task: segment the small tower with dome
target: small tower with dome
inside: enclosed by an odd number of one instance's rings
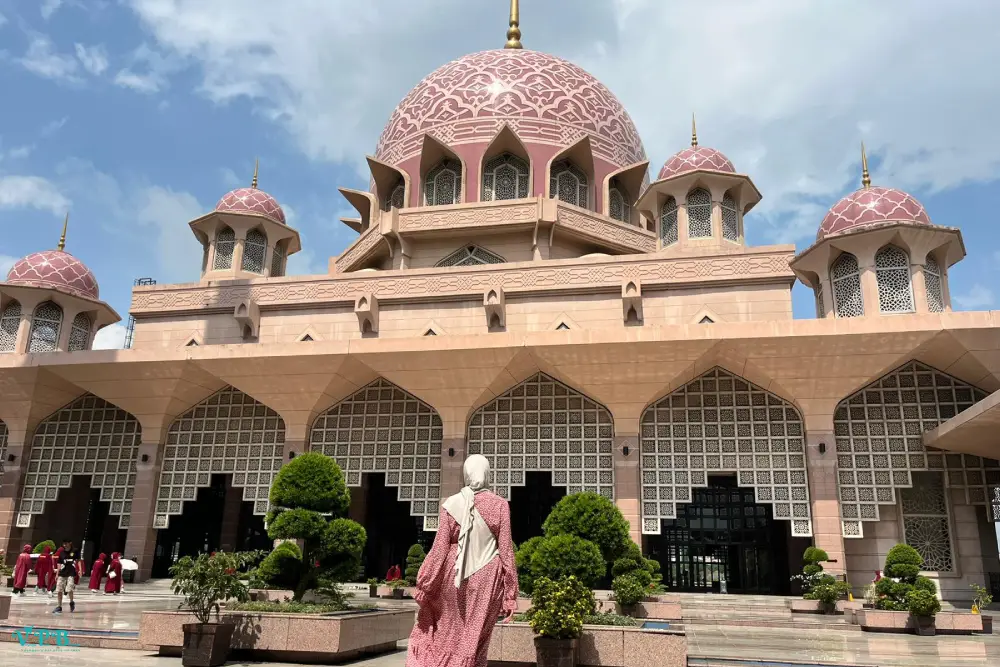
[[[36,353],[62,351],[74,352],[91,349],[96,333],[105,326],[118,322],[121,318],[108,304],[100,300],[99,286],[93,273],[85,264],[65,250],[69,215],[67,214],[60,239],[56,249],[33,253],[15,262],[0,286],[0,353]]]
[[[948,268],[965,257],[965,247],[960,230],[933,224],[922,204],[909,194],[898,189],[872,185],[865,148],[862,143],[862,187],[839,200],[829,211],[821,222],[815,242],[792,261],[791,266],[798,278],[815,292],[817,318],[845,318],[912,313],[937,313],[952,310],[948,284]]]

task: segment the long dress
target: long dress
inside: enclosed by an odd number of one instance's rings
[[[93,565],[89,582],[89,589],[96,591],[100,589],[101,580],[105,571],[105,561],[106,555],[102,553]]]
[[[61,560],[61,556],[63,552],[63,547],[58,547],[52,559],[52,572],[49,578],[49,591],[55,591],[56,586],[59,575],[59,572]]]
[[[406,667],[486,667],[488,648],[493,629],[501,613],[515,611],[518,592],[518,584],[510,526],[509,506],[506,501],[488,490],[475,495],[475,506],[497,540],[499,555],[456,588],[454,584],[459,525],[446,510],[441,510],[438,529],[433,546],[419,570],[415,596],[420,605],[415,626],[409,639]]]
[[[105,585],[105,593],[116,594],[120,592],[121,588],[121,583],[122,567],[118,553],[116,552],[112,554],[112,559],[108,569],[108,579]],[[112,571],[115,575],[113,578],[111,575]]]
[[[35,564],[36,578],[36,589],[47,591],[53,577],[53,565],[51,549],[47,545],[39,556]]]
[[[31,568],[32,562],[30,553],[31,549],[30,545],[24,545],[22,553],[17,558],[13,573],[13,591],[22,593],[26,586],[28,573]]]

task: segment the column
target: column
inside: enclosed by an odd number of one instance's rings
[[[233,254],[232,269],[234,272],[238,272],[242,271],[244,251],[246,235],[248,230],[243,228],[234,228],[236,239]]]
[[[638,434],[626,433],[617,433],[617,425],[614,443],[615,504],[629,523],[631,539],[641,547],[642,543],[641,488],[639,441]]]
[[[30,333],[33,314],[35,309],[42,299],[40,297],[32,299],[19,299],[22,308],[14,353],[23,354],[28,351],[30,342]]]
[[[470,411],[467,406],[449,409],[439,410],[443,426],[443,432],[441,454],[440,500],[442,501],[449,496],[459,492],[464,484],[463,466],[467,455],[467,439],[466,422]]]
[[[919,264],[913,264],[910,268],[912,294],[914,302],[914,312],[923,314],[929,312],[927,300],[926,286],[923,265]]]
[[[157,531],[154,525],[156,510],[156,500],[164,451],[163,443],[170,420],[166,416],[152,424],[140,419],[142,439],[138,449],[136,464],[136,481],[126,537],[125,557],[135,560],[139,567],[134,579],[136,583],[148,580],[151,576],[157,538]]]
[[[830,574],[845,574],[847,570],[846,556],[840,516],[840,506],[838,492],[836,447],[833,429],[832,414],[806,416],[806,456],[813,529],[813,544],[826,551],[832,561],[823,565]]]
[[[69,347],[69,343],[72,330],[72,324],[74,320],[79,313],[79,309],[73,309],[63,306],[63,319],[59,331],[56,349],[59,351],[67,351]]]
[[[26,419],[4,419],[8,432],[7,449],[2,463],[4,472],[0,478],[0,547],[6,550],[8,562],[12,565],[21,549],[19,543],[22,531],[16,528],[16,520],[30,452],[30,438],[37,421],[29,423]],[[15,457],[11,462],[10,457]]]

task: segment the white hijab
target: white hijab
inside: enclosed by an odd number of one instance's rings
[[[476,454],[469,457],[464,464],[464,477],[466,486],[458,493],[445,500],[443,506],[459,525],[460,529],[455,567],[455,587],[459,588],[462,582],[490,563],[499,553],[496,538],[475,507],[474,500],[475,495],[489,488],[489,462],[484,456]]]

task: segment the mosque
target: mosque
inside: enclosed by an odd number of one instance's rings
[[[871,580],[892,544],[904,541],[916,547],[945,599],[966,599],[970,583],[1000,586],[995,522],[1000,514],[1000,313],[952,311],[948,271],[967,254],[960,229],[938,225],[914,196],[871,180],[865,159],[860,189],[831,204],[810,247],[746,245],[743,222],[763,194],[721,151],[701,145],[693,124],[691,141],[652,173],[637,129],[615,94],[584,70],[563,59],[522,47],[517,0],[513,0],[505,48],[465,55],[427,75],[393,110],[371,157],[369,190],[339,189],[358,214],[341,221],[358,234],[323,275],[285,276],[286,261],[302,247],[276,199],[253,183],[224,195],[212,211],[188,223],[202,259],[198,283],[135,286],[129,311],[135,325],[130,350],[91,350],[96,332],[121,318],[100,296],[98,280],[64,245],[23,257],[0,285],[0,528],[5,547],[71,535],[88,553],[120,551],[139,562],[138,578],[162,577],[178,556],[203,550],[262,548],[270,482],[283,463],[304,451],[322,452],[340,464],[352,493],[352,515],[369,530],[365,569],[376,577],[436,529],[440,500],[460,488],[462,460],[476,452],[491,459],[496,490],[510,500],[516,542],[538,533],[547,510],[564,494],[590,490],[614,500],[630,523],[633,538],[662,563],[667,588],[682,591],[785,594],[804,548],[813,543],[830,553],[827,570],[844,574],[858,590]],[[792,287],[797,280],[815,292],[816,318],[792,319]]]

